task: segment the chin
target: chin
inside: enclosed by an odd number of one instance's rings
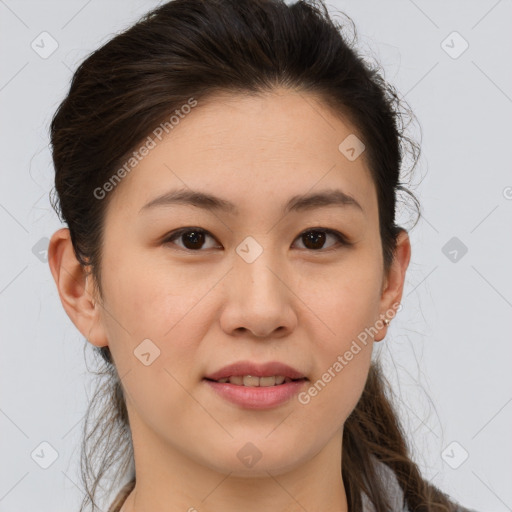
[[[252,478],[268,478],[269,474],[275,476],[286,473],[296,468],[301,463],[297,456],[296,450],[291,446],[289,452],[284,452],[281,447],[280,453],[276,453],[275,450],[268,449],[268,453],[265,457],[265,449],[259,450],[252,443],[248,442],[241,449],[237,449],[234,457],[231,456],[227,457],[227,452],[213,460],[205,461],[205,464],[213,470],[223,474],[230,474],[231,477]]]

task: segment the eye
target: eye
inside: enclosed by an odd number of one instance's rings
[[[186,250],[196,251],[202,247],[204,243],[206,237],[215,238],[206,231],[200,228],[194,228],[191,227],[187,228],[183,228],[173,232],[169,236],[165,238],[164,243],[170,243],[177,239],[183,239],[183,246],[178,246]]]
[[[325,239],[329,236],[333,237],[340,245],[350,245],[345,236],[337,231],[325,228],[316,228],[314,229],[310,229],[301,233],[297,239],[301,239],[305,241],[306,249],[317,251],[322,248],[323,244],[325,244]],[[331,245],[329,248],[333,246]]]
[[[218,247],[214,245],[209,247],[204,247],[205,241],[209,236],[212,240],[216,239],[204,229],[193,227],[188,227],[177,230],[171,233],[164,239],[163,243],[175,243],[175,240],[181,240],[183,245],[177,244],[181,249],[197,252],[201,249],[208,249]],[[304,248],[317,252],[322,249],[326,241],[329,236],[333,238],[341,245],[347,246],[350,245],[345,236],[335,230],[324,228],[317,228],[304,231],[298,236],[296,240],[304,240]],[[337,244],[332,244],[328,248]]]

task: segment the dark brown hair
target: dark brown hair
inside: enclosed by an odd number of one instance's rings
[[[401,228],[394,222],[398,193],[410,194],[417,207],[417,201],[400,180],[404,156],[411,155],[415,166],[420,152],[419,145],[406,137],[404,120],[408,113],[394,88],[385,81],[378,69],[369,65],[355,50],[355,28],[352,23],[353,42],[343,35],[347,26],[333,21],[322,1],[300,1],[290,5],[278,0],[174,0],[163,5],[144,16],[139,22],[92,53],[75,71],[68,94],[59,107],[51,123],[51,142],[56,173],[54,207],[69,228],[76,256],[83,266],[92,272],[101,297],[101,252],[104,215],[114,190],[100,200],[93,193],[111,178],[138,145],[174,112],[194,98],[200,104],[217,93],[262,94],[281,87],[317,97],[337,115],[349,121],[366,147],[364,157],[376,186],[384,265],[387,270],[393,259],[397,236]],[[378,365],[372,362],[363,395],[344,425],[343,438],[342,473],[350,512],[362,512],[361,492],[365,492],[378,512],[389,512],[385,491],[375,472],[371,461],[374,456],[393,470],[403,491],[407,507],[414,512],[452,511],[455,506],[446,495],[424,480],[411,457],[407,442]],[[91,502],[94,511],[97,488],[104,475],[118,465],[113,485],[123,477],[132,464],[131,480],[133,485],[133,451],[123,389],[108,347],[94,348],[103,359],[105,382],[100,385],[89,406],[82,445],[82,476],[86,492],[81,511]],[[102,401],[104,407],[98,419],[89,427],[90,411]]]

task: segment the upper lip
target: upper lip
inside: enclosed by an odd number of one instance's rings
[[[305,377],[301,372],[283,363],[275,361],[259,364],[248,361],[238,361],[222,368],[210,374],[205,376],[206,379],[217,380],[233,376],[244,376],[248,375],[260,377],[279,376],[283,376],[292,379],[300,379]]]

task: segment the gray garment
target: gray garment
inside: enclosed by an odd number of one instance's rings
[[[385,464],[379,461],[374,456],[374,461],[377,473],[385,484],[388,494],[387,496],[391,507],[391,512],[409,512],[409,509],[404,504],[404,495],[394,472]],[[362,500],[362,505],[363,512],[375,512],[375,508],[373,504],[364,491],[361,496]]]
[[[404,502],[404,493],[393,470],[383,463],[379,461],[374,457],[374,459],[376,466],[376,470],[384,484],[388,492],[387,496],[391,507],[390,512],[410,512],[410,511]],[[375,512],[375,507],[369,499],[367,495],[363,491],[362,496],[363,512]],[[450,498],[458,507],[456,512],[476,512],[475,510],[466,508],[457,503],[456,501]]]

